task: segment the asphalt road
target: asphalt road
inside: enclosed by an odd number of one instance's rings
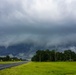
[[[29,62],[27,61],[24,61],[20,62],[13,63],[5,64],[0,64],[0,70],[4,70],[3,69],[9,68],[20,65],[27,63]]]

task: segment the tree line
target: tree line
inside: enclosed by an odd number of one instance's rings
[[[0,61],[22,61],[21,57],[20,59],[16,57],[11,57],[8,55],[4,57],[0,57]]]
[[[70,50],[65,50],[64,52],[60,52],[56,50],[38,50],[34,56],[33,56],[31,60],[34,61],[40,61],[38,62],[47,61],[76,61],[76,53],[74,51]]]

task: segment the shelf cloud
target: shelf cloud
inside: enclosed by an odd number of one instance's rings
[[[65,44],[69,42],[76,42],[76,1],[74,0],[0,0],[0,46],[4,46],[7,47],[11,45],[22,43],[34,43],[39,45],[43,45],[45,44],[47,46],[63,44]]]

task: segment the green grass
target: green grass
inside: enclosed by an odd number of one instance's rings
[[[11,63],[22,62],[20,61],[7,61],[3,62],[4,61],[0,62],[0,64],[7,64]]]
[[[11,68],[3,70],[0,71],[0,75],[76,75],[76,62],[40,62],[42,63],[38,62],[29,62],[29,63],[18,66]]]

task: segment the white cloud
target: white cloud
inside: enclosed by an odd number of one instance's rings
[[[11,54],[9,54],[10,57],[15,57]]]
[[[76,7],[76,1],[74,0],[31,0],[33,1],[29,0],[3,0],[3,1],[1,0],[0,3],[0,7],[1,17],[0,19],[7,23],[8,21],[8,23],[13,22],[19,21],[21,22],[25,22],[23,23],[28,22],[28,23],[31,22],[31,23],[38,22],[45,22],[43,21],[48,22],[53,22],[51,21],[56,22],[60,22],[65,20],[65,21],[70,18],[70,19],[74,19],[75,21],[76,17],[76,9],[75,11]]]

